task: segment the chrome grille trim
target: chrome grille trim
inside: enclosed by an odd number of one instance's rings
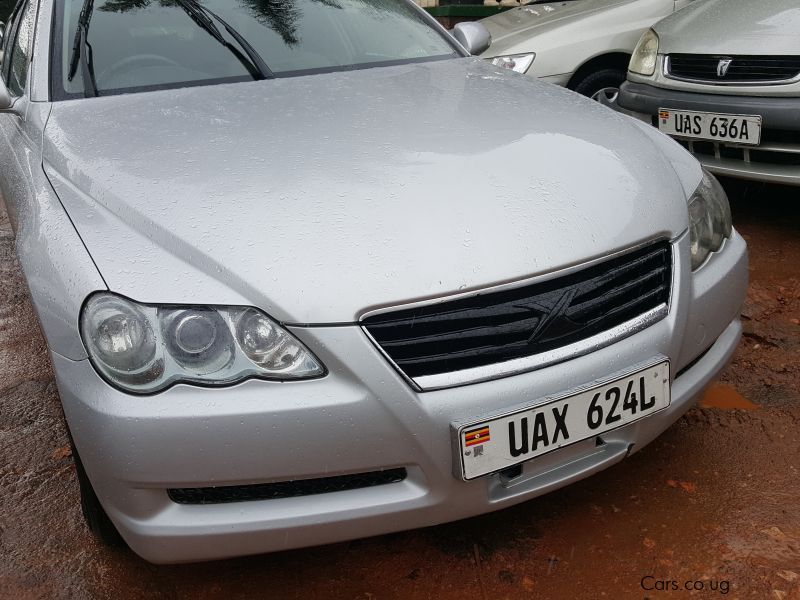
[[[446,373],[418,377],[413,380],[424,391],[433,391],[466,384],[477,383],[514,375],[547,367],[594,352],[641,331],[666,317],[668,313],[668,304],[664,304],[616,327],[576,343],[539,354],[485,366]]]

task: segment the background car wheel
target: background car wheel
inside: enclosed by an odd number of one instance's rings
[[[80,490],[80,497],[82,513],[89,529],[95,537],[105,545],[118,547],[125,545],[121,536],[103,508],[87,476],[78,453],[70,436],[70,443]]]
[[[626,78],[626,71],[616,68],[606,68],[589,74],[573,87],[574,91],[596,100],[605,105],[612,107],[616,107],[619,88]]]

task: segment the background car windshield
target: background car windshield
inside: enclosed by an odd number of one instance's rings
[[[331,71],[459,56],[455,47],[412,6],[402,0],[203,0],[201,4],[221,17],[252,45],[276,76],[284,76],[323,71]],[[88,33],[98,90],[101,94],[253,79],[251,72],[241,58],[197,24],[177,0],[95,0]],[[57,3],[57,55],[53,71],[55,97],[78,97],[84,94],[82,70],[78,69],[72,81],[68,80],[70,60],[83,0],[67,0]],[[218,21],[213,21],[223,36],[242,55],[243,49]]]

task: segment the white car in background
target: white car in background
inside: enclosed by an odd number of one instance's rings
[[[709,171],[722,175],[756,181],[800,186],[800,1],[792,0],[698,0],[693,6],[656,24],[644,34],[631,62],[627,82],[622,85],[618,100],[620,107],[657,127],[687,148]]]
[[[615,104],[619,87],[626,78],[627,67],[632,52],[642,34],[656,22],[688,4],[693,0],[563,0],[559,2],[530,4],[506,11],[480,21],[489,31],[492,38],[490,47],[480,55],[498,65],[566,87],[607,104]]]

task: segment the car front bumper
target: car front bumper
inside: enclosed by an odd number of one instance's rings
[[[750,147],[733,144],[695,141],[677,138],[707,169],[719,175],[790,185],[800,185],[800,97],[769,97],[711,94],[706,92],[695,92],[666,89],[637,82],[627,81],[622,85],[618,99],[619,107],[646,122],[656,125],[659,109],[685,110],[737,115],[760,115],[762,119],[762,144]]]
[[[89,362],[52,356],[65,413],[84,466],[105,509],[133,550],[149,561],[161,563],[205,560],[315,545],[442,523],[500,509],[558,488],[613,465],[653,440],[691,406],[693,400],[730,360],[742,332],[738,316],[747,286],[747,254],[745,241],[736,232],[700,271],[690,273],[687,234],[676,240],[671,310],[665,319],[613,345],[557,365],[493,381],[417,394],[378,352],[361,329],[355,326],[295,327],[292,331],[314,350],[331,371],[327,377],[315,381],[282,383],[253,380],[225,389],[207,389],[181,385],[154,396],[134,397],[111,388],[96,375]],[[590,438],[524,463],[521,473],[511,478],[496,473],[467,482],[455,477],[449,424],[519,405],[534,405],[539,399],[628,370],[661,354],[671,360],[672,401],[668,409],[601,436],[603,445]],[[378,471],[405,467],[408,477],[397,483],[297,497],[221,504],[177,504],[170,499],[167,489],[244,485]]]

